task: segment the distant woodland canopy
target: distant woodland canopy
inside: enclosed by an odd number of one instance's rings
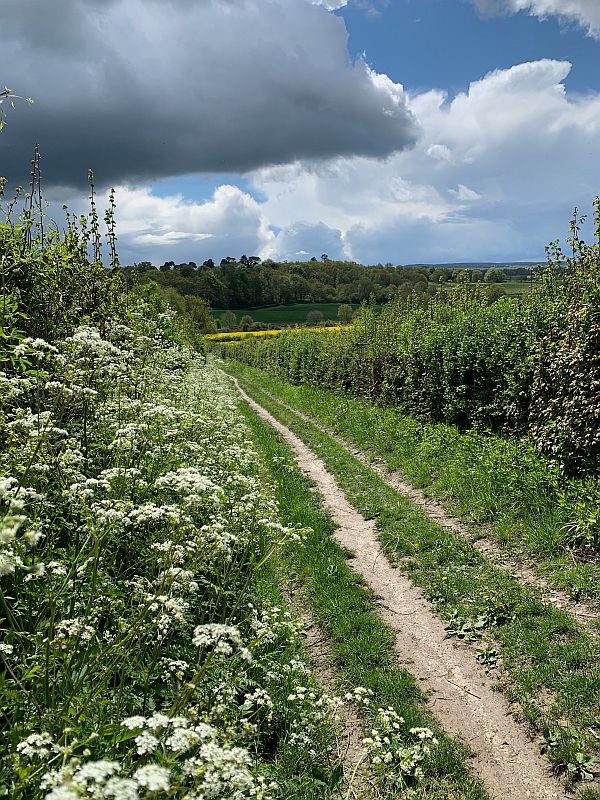
[[[352,262],[330,260],[324,253],[320,260],[315,259],[305,262],[277,262],[256,257],[225,258],[217,266],[210,258],[200,266],[193,262],[177,264],[169,260],[158,268],[146,261],[124,268],[130,282],[143,283],[153,281],[164,287],[173,289],[183,296],[195,296],[205,299],[214,308],[236,309],[295,303],[357,303],[374,298],[379,303],[414,294],[433,294],[437,284],[449,281],[465,282],[485,280],[489,277],[483,270],[432,268],[425,266],[366,266]],[[494,280],[504,280],[504,273],[496,268]]]

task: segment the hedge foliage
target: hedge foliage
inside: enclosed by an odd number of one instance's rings
[[[296,382],[348,391],[377,403],[394,406],[421,419],[451,423],[463,430],[471,428],[528,436],[568,474],[594,474],[600,461],[600,198],[595,202],[596,243],[588,245],[578,237],[579,219],[572,221],[571,255],[565,256],[556,243],[550,247],[548,265],[530,295],[523,299],[502,298],[491,306],[482,291],[461,285],[424,303],[420,297],[405,298],[385,307],[379,316],[364,306],[353,326],[335,333],[283,334],[275,339],[246,341],[224,349],[226,355]]]

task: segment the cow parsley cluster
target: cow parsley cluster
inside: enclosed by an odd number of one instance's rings
[[[424,778],[424,762],[431,752],[431,748],[439,742],[429,728],[407,728],[404,720],[394,709],[390,708],[379,708],[375,720],[375,726],[370,732],[370,736],[363,739],[363,744],[372,764],[382,780],[391,789],[404,789],[414,785]]]
[[[0,757],[0,783],[10,795],[51,800],[143,800],[164,797],[191,800],[281,797],[280,776],[311,780],[327,762],[336,701],[321,694],[302,658],[301,626],[283,609],[254,592],[257,566],[283,540],[301,543],[306,531],[281,526],[275,501],[260,479],[257,457],[228,379],[217,367],[172,340],[171,319],[138,301],[125,319],[106,323],[105,330],[82,326],[65,339],[50,343],[34,337],[15,342],[0,374],[0,583],[4,617],[0,650],[0,701],[9,737]]]

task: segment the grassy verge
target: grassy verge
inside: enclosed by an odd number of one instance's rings
[[[462,434],[454,427],[441,424],[425,425],[393,409],[377,407],[366,401],[342,394],[307,386],[298,386],[236,363],[236,373],[254,379],[257,375],[261,386],[333,430],[355,446],[382,460],[390,471],[400,470],[409,482],[444,502],[448,508],[473,526],[496,538],[510,550],[527,559],[555,587],[565,590],[574,598],[600,603],[600,563],[597,550],[571,547],[568,528],[569,510],[561,508],[551,485],[548,464],[530,446],[523,443],[471,433]]]
[[[311,720],[312,710],[307,707],[315,701],[306,699],[307,708],[302,709],[302,698],[298,698],[297,709],[290,708],[290,718],[297,713],[297,723],[292,725],[298,735],[296,741],[283,733],[282,716],[275,713],[263,732],[262,743],[264,749],[261,755],[272,762],[273,777],[277,784],[276,798],[293,798],[297,800],[332,800],[337,797],[342,784],[343,768],[335,749],[336,732],[333,719],[328,710],[321,717]],[[297,624],[291,621],[292,617],[287,600],[283,595],[281,577],[274,559],[269,559],[260,568],[251,587],[253,603],[260,609],[281,609],[280,621],[294,632],[290,638],[280,637],[268,667],[280,684],[281,693],[278,698],[271,691],[271,699],[282,708],[289,704],[288,697],[301,682],[318,702],[324,697],[309,666],[309,654],[301,636],[297,634]],[[257,712],[254,724],[265,722]],[[256,687],[261,687],[261,673],[256,676]],[[286,681],[284,677],[286,673],[293,679]],[[310,736],[310,744],[305,740],[303,736]]]
[[[386,552],[392,559],[402,558],[401,568],[423,589],[437,611],[447,622],[449,633],[478,644],[477,658],[497,671],[499,686],[520,708],[533,729],[543,737],[547,754],[557,771],[572,779],[586,778],[595,767],[590,759],[599,751],[600,647],[595,639],[581,630],[569,615],[541,602],[535,592],[489,564],[477,550],[461,538],[433,522],[409,500],[386,485],[372,469],[363,465],[335,441],[310,423],[305,422],[266,394],[250,371],[234,366],[236,373],[243,376],[241,383],[248,392],[319,454],[356,509],[367,517],[376,519],[379,536]],[[273,389],[272,382],[260,373],[260,384]]]
[[[336,667],[345,689],[350,690],[359,685],[375,693],[371,705],[364,711],[369,728],[377,724],[377,707],[392,707],[405,721],[403,728],[430,727],[440,741],[423,763],[424,776],[421,780],[406,778],[416,791],[415,797],[442,800],[448,799],[483,800],[487,794],[468,773],[465,763],[468,754],[466,748],[448,738],[436,726],[410,673],[395,664],[393,654],[393,633],[377,615],[372,594],[346,564],[346,552],[331,539],[333,523],[322,509],[309,481],[296,466],[290,449],[272,429],[256,417],[244,404],[243,409],[279,505],[281,518],[285,524],[306,526],[312,529],[304,547],[288,547],[279,554],[279,569],[293,588],[300,593],[306,607],[331,640]],[[410,747],[412,737],[407,734],[405,745]],[[382,775],[384,785],[387,777]]]

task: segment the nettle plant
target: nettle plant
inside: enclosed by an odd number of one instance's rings
[[[90,213],[77,217],[66,210],[66,229],[62,233],[56,224],[47,218],[41,187],[41,157],[37,148],[32,163],[30,182],[27,192],[18,186],[12,197],[0,207],[2,218],[0,222],[0,295],[17,303],[21,319],[19,327],[32,337],[39,337],[50,341],[70,335],[76,327],[83,323],[97,327],[104,335],[109,320],[124,313],[129,299],[123,289],[124,280],[118,270],[104,268],[101,257],[101,231],[95,204],[95,193],[91,176]],[[110,261],[113,266],[116,237],[114,230],[114,196],[107,211],[107,239]],[[0,201],[4,197],[5,182],[0,178]],[[4,329],[6,322],[3,314],[0,323]]]
[[[21,101],[31,104],[34,102],[32,98],[24,98],[14,93],[13,90],[5,86],[4,89],[0,90],[0,133],[7,124],[7,119],[6,106],[8,105],[11,109],[15,109],[16,102]]]

